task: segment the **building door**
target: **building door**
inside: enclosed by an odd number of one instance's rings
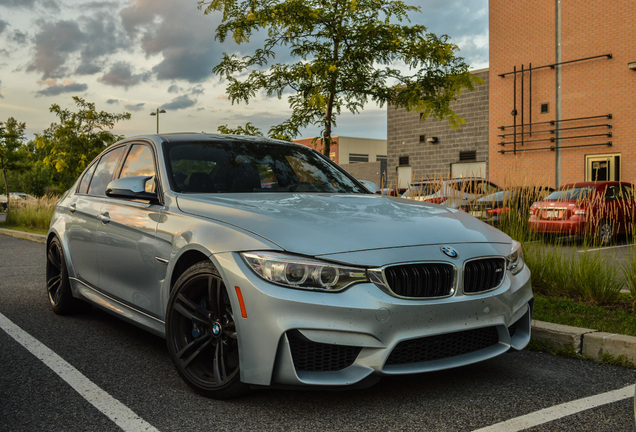
[[[608,154],[606,155],[600,155],[586,156],[585,181],[616,181],[620,180],[620,154]]]
[[[451,163],[451,172],[452,178],[469,177],[486,177],[486,162],[461,162],[459,163]]]
[[[412,179],[412,166],[398,166],[397,171],[397,189],[399,190],[408,188],[410,186]]]

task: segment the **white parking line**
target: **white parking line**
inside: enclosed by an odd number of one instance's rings
[[[634,385],[630,385],[624,388],[576,400],[544,409],[519,417],[508,420],[500,423],[476,430],[473,432],[517,432],[587,410],[633,397],[635,390]]]
[[[591,252],[595,251],[613,249],[629,247],[634,247],[634,244],[627,244],[623,245],[609,246],[604,247],[600,247],[596,248],[588,249],[577,250],[578,253]]]
[[[19,343],[58,375],[85,399],[105,415],[118,426],[127,432],[145,431],[152,432],[159,432],[156,428],[152,426],[119,401],[100,388],[58,355],[12,322],[0,312],[0,328]]]

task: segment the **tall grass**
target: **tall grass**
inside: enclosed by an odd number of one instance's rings
[[[7,210],[5,225],[9,226],[24,227],[32,230],[43,231],[47,231],[57,202],[60,198],[57,196],[46,196],[34,201],[12,201],[10,206]]]
[[[524,254],[526,265],[531,269],[533,289],[538,293],[549,296],[564,296],[574,298],[580,297],[579,288],[572,277],[572,263],[574,258],[573,254],[567,254],[564,249],[557,245],[545,245],[539,242],[531,242],[529,243],[524,243]]]
[[[633,312],[636,312],[636,249],[633,249],[623,264],[621,268],[624,278],[625,282],[625,286],[629,289],[632,301],[632,308]]]
[[[512,195],[506,196],[503,203],[504,210],[498,218],[491,218],[487,221],[523,244],[526,262],[532,273],[533,287],[537,293],[553,297],[566,297],[594,304],[609,305],[622,301],[626,296],[620,292],[624,287],[628,287],[636,313],[636,252],[633,252],[625,264],[621,267],[612,260],[605,259],[603,254],[589,250],[579,254],[565,245],[566,238],[562,235],[540,235],[531,233],[528,227],[529,211],[533,203],[546,197],[550,192],[539,179],[523,179],[515,178],[515,168],[511,167],[511,179],[506,179],[500,186],[505,190],[515,191]],[[584,248],[607,243],[607,238],[603,238],[598,227],[604,222],[610,223],[615,233],[619,230],[625,233],[629,241],[634,241],[636,237],[636,220],[628,226],[620,227],[616,225],[620,212],[630,211],[621,200],[616,200],[613,207],[606,211],[597,211],[591,209],[601,209],[600,201],[606,198],[595,195],[590,202],[589,197],[581,196],[576,208],[586,209],[585,217],[589,227],[577,241],[581,241]],[[447,178],[430,178],[428,187],[411,189],[411,196],[420,200],[436,191]],[[450,200],[445,204],[457,203],[461,197],[461,184],[453,189],[445,191]],[[473,214],[483,214],[483,208],[476,202],[462,205],[462,209]]]

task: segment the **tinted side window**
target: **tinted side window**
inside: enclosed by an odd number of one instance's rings
[[[155,168],[154,159],[152,151],[148,146],[140,144],[136,144],[132,146],[125,160],[120,176],[120,178],[135,176],[155,176]],[[155,183],[153,179],[146,182],[146,192],[155,192]]]
[[[633,201],[634,199],[634,190],[632,186],[626,185],[624,185],[622,186],[623,190],[623,199]]]
[[[85,173],[81,181],[78,191],[78,193],[83,194],[87,194],[88,192],[89,185],[90,183],[97,164],[93,164]]]
[[[620,185],[610,185],[606,188],[605,195],[605,199],[609,201],[611,201],[616,200],[621,198],[621,194]]]
[[[103,155],[98,163],[88,190],[88,194],[93,195],[105,196],[106,187],[113,178],[115,170],[122,155],[126,147],[121,146]]]

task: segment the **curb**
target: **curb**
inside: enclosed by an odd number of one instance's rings
[[[0,235],[5,235],[17,238],[24,239],[36,242],[42,243],[46,243],[47,236],[45,235],[30,233],[13,230],[8,229],[0,228]]]
[[[622,360],[636,365],[636,337],[602,332],[592,329],[586,329],[532,320],[532,339],[543,344],[552,349],[573,351],[588,358],[598,361],[609,355],[614,359]]]
[[[636,337],[602,332],[592,329],[587,329],[533,320],[532,325],[532,340],[536,341],[551,349],[571,351],[597,361],[602,361],[603,357],[608,355],[615,359],[621,359],[636,365]],[[29,233],[6,229],[0,229],[0,234],[42,243],[46,242],[46,235]]]

